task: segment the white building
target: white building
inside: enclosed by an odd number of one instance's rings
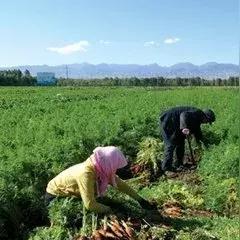
[[[38,72],[37,75],[37,83],[43,85],[41,84],[46,85],[50,85],[55,83],[56,81],[55,77],[55,73],[51,72]]]

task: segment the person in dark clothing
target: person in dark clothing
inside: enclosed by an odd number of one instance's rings
[[[168,171],[176,171],[177,168],[181,168],[183,165],[183,161],[185,146],[185,140],[188,135],[193,134],[195,138],[197,143],[199,144],[203,141],[202,137],[202,133],[200,125],[206,123],[211,123],[215,121],[215,114],[211,109],[201,110],[197,108],[193,107],[184,106],[180,106],[171,109],[161,114],[160,119],[161,131],[165,147],[164,159],[161,167],[163,172]],[[177,163],[173,167],[173,156],[175,149],[176,151]]]

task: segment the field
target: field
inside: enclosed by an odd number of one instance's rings
[[[0,89],[0,239],[76,239],[81,232],[91,235],[90,224],[93,229],[101,226],[101,217],[82,212],[82,204],[71,199],[64,200],[60,199],[49,211],[50,219],[55,222],[55,226],[49,227],[43,197],[48,180],[67,167],[85,160],[96,146],[103,145],[114,145],[120,147],[133,165],[141,148],[141,142],[150,140],[157,142],[161,140],[159,133],[159,113],[171,107],[181,105],[190,105],[202,108],[212,108],[216,114],[216,122],[211,126],[205,124],[202,128],[210,147],[201,151],[196,150],[196,156],[199,160],[197,171],[184,173],[173,179],[161,178],[149,183],[148,177],[140,175],[134,180],[128,180],[141,195],[158,203],[160,210],[171,218],[168,224],[158,222],[146,217],[138,204],[111,189],[109,196],[113,202],[119,202],[126,211],[119,210],[116,214],[118,219],[137,218],[145,219],[135,230],[136,239],[227,239],[234,240],[239,238],[239,221],[238,217],[239,199],[237,189],[239,182],[239,101],[239,90],[235,88],[211,87],[189,88],[164,88],[84,87],[80,88],[68,87],[8,87]]]

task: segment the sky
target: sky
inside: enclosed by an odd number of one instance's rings
[[[102,0],[43,0],[39,1],[27,0],[0,0],[0,67],[26,65],[55,65],[87,62],[94,64],[105,63],[128,64],[149,64],[156,63],[163,66],[167,66],[182,62],[189,62],[199,65],[208,62],[230,63],[239,64],[239,24],[238,15],[239,9],[238,0]]]

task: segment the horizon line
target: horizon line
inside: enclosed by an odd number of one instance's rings
[[[203,65],[212,63],[217,64],[229,64],[233,65],[240,66],[240,63],[224,62],[209,61],[201,64],[196,64],[189,62],[178,62],[174,64],[166,65],[162,65],[156,62],[143,64],[135,63],[110,63],[102,62],[94,64],[93,63],[85,62],[77,63],[73,63],[63,64],[65,63],[55,65],[41,64],[35,64],[31,65],[29,64],[4,66],[0,66],[0,68],[9,68],[20,67],[24,67],[31,66],[29,67],[40,66],[56,67],[60,66],[79,65],[83,64],[96,65],[94,66],[106,64],[107,65],[135,65],[144,66],[157,65],[161,67],[171,67],[180,64],[190,64],[196,66],[201,66]]]

